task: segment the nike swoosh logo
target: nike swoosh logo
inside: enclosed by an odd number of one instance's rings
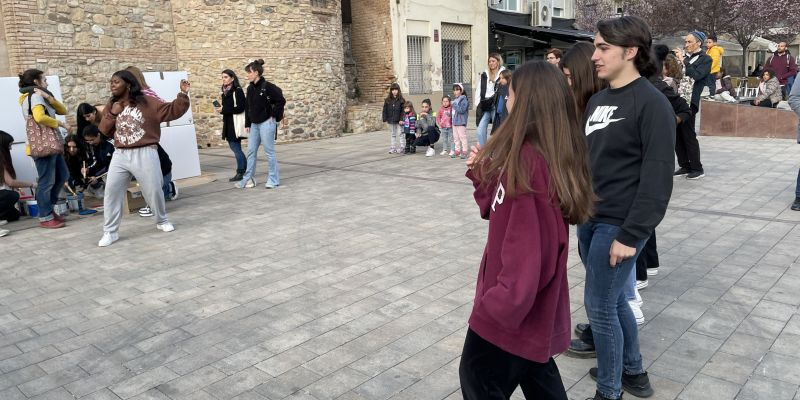
[[[607,121],[588,126],[586,130],[586,134],[587,136],[594,132],[595,131],[603,129],[609,126],[611,123],[620,121],[626,119],[624,118],[620,118],[618,119],[611,119]]]

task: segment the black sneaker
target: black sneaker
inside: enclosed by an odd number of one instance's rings
[[[603,395],[598,391],[596,391],[596,393],[594,397],[588,398],[585,400],[622,400],[622,396],[621,396],[617,399],[613,399],[606,397]]]
[[[580,338],[586,330],[590,328],[590,324],[586,323],[578,323],[575,328],[574,331],[575,335]]]
[[[235,176],[229,179],[229,182],[237,182],[243,179],[243,174],[241,173],[237,173]]]
[[[680,167],[679,169],[674,172],[673,176],[681,176],[689,174],[690,171],[686,168]]]
[[[791,210],[798,211],[800,211],[800,197],[799,197],[797,198],[796,198],[791,207]]]
[[[686,175],[686,179],[692,180],[696,180],[701,178],[705,176],[703,169],[698,171],[694,171],[690,172]]]
[[[647,372],[635,375],[630,375],[623,372],[621,382],[622,380],[622,387],[624,391],[636,397],[645,398],[651,397],[654,393],[654,392],[649,382]],[[593,380],[597,381],[598,368],[590,368],[589,375]]]
[[[597,357],[595,348],[593,344],[584,341],[580,339],[572,339],[569,347],[564,354],[569,357],[574,358],[586,359],[591,358],[595,358]]]

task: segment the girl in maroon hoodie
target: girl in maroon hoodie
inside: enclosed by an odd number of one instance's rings
[[[475,186],[474,196],[483,218],[489,220],[489,234],[479,272],[475,298],[459,370],[464,399],[508,399],[519,385],[527,399],[568,399],[553,356],[566,350],[570,343],[570,309],[567,277],[568,225],[587,221],[591,213],[594,197],[588,166],[586,141],[579,125],[574,99],[565,77],[557,68],[544,62],[533,62],[524,65],[515,71],[507,103],[509,115],[484,148],[474,147],[468,165],[467,175]]]

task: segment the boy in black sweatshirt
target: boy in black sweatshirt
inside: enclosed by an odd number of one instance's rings
[[[609,88],[597,93],[589,100],[584,118],[595,192],[600,200],[596,205],[595,215],[589,222],[578,227],[579,252],[586,269],[584,303],[592,328],[598,367],[590,369],[590,375],[597,380],[596,400],[619,399],[623,389],[636,397],[648,397],[654,394],[643,366],[639,345],[637,324],[628,301],[635,288],[634,269],[637,255],[664,215],[671,195],[674,160],[673,152],[676,124],[675,115],[667,99],[645,78],[653,67],[650,59],[651,35],[646,23],[636,17],[627,16],[599,22],[595,42],[596,49],[592,57],[599,77],[609,82]]]

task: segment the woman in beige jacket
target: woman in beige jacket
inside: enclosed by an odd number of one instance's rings
[[[782,95],[780,85],[778,79],[776,78],[773,70],[768,68],[763,71],[760,85],[759,86],[758,94],[753,101],[753,105],[757,106],[774,108],[782,99]]]

